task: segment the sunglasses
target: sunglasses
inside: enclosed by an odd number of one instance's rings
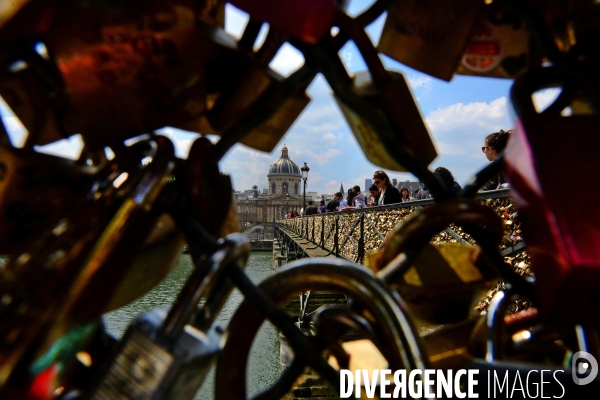
[[[490,148],[492,147],[487,146],[483,146],[482,148],[481,146],[482,152],[485,152],[485,149]]]
[[[377,185],[383,181],[378,180],[374,180],[374,183]]]

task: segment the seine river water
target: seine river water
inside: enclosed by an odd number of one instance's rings
[[[121,337],[129,324],[134,318],[156,307],[167,304],[171,304],[194,267],[188,255],[182,255],[178,265],[159,285],[135,302],[107,314],[104,317],[108,331],[116,337]],[[279,338],[277,332],[273,326],[265,323],[259,332],[253,345],[248,369],[247,384],[247,391],[250,396],[259,392],[270,385],[278,378],[279,370]],[[272,273],[272,252],[257,252],[252,254],[246,267],[246,272],[254,283],[259,283]],[[239,291],[235,289],[216,320],[225,327],[243,298]],[[214,399],[214,366],[194,399],[201,400],[207,400]]]

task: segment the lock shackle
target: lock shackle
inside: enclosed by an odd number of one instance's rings
[[[218,241],[218,248],[208,257],[201,261],[187,281],[170,310],[163,324],[162,331],[163,337],[168,340],[173,340],[179,335],[192,316],[196,311],[197,304],[228,266],[234,263],[245,265],[250,253],[250,247],[248,239],[243,235],[239,233],[233,233]]]
[[[376,0],[365,10],[353,19],[363,28],[369,25],[379,18],[383,13],[387,11],[391,4],[392,0]],[[334,37],[330,34],[326,39],[330,46],[332,53],[337,53],[347,42],[349,38],[345,33],[340,31]],[[339,7],[342,12],[344,11],[346,7]]]
[[[468,199],[474,197],[482,186],[502,172],[504,165],[504,160],[505,148],[498,156],[498,157],[477,172],[471,177],[469,179],[467,184],[463,188],[459,197]]]
[[[566,107],[570,104],[579,90],[582,89],[587,95],[590,91],[588,86],[585,82],[585,77],[575,73],[572,70],[568,72],[555,66],[538,68],[526,72],[517,78],[513,84],[510,91],[510,99],[516,114],[520,117],[523,116],[541,114],[558,114]],[[538,90],[557,86],[561,87],[562,91],[552,104],[540,113],[536,109],[531,96]]]
[[[381,87],[386,87],[392,82],[392,78],[383,64],[376,49],[360,23],[356,19],[352,18],[342,11],[338,10],[335,16],[335,20],[341,32],[348,36],[354,42],[367,66],[370,74],[376,86]]]
[[[351,87],[352,79],[348,74],[339,56],[331,56],[330,48],[323,44],[307,46],[295,41],[296,46],[303,52],[308,63],[315,64],[325,78],[337,97],[347,106],[366,120],[373,128],[378,138],[386,148],[395,150],[388,154],[399,164],[403,166],[414,175],[429,188],[432,194],[436,195],[438,199],[442,198],[444,191],[443,185],[418,155],[402,146],[398,146],[395,133],[387,117],[371,103],[361,98]]]
[[[472,224],[484,225],[486,231],[491,232],[490,239],[495,247],[500,243],[504,230],[501,220],[493,210],[474,200],[457,199],[438,202],[432,207],[424,209],[410,216],[394,229],[392,235],[389,239],[378,262],[386,266],[377,273],[379,278],[390,284],[402,276],[412,264],[412,260],[404,262],[390,262],[402,253],[406,253],[416,257],[420,252],[423,246],[434,236],[452,223],[461,226]]]
[[[241,37],[238,41],[238,47],[246,51],[252,51],[253,46],[262,27],[263,23],[260,21],[249,18],[243,33]]]

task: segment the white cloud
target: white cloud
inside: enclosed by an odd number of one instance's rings
[[[175,149],[175,153],[177,157],[182,158],[187,158],[192,144],[196,138],[201,137],[197,133],[185,131],[175,128],[170,127],[166,127],[156,131],[160,134],[169,138],[173,142]]]
[[[20,148],[24,145],[28,134],[27,130],[16,116],[10,116],[6,117],[3,117],[3,121],[10,140],[13,145]]]
[[[328,194],[332,194],[339,191],[340,187],[341,181],[331,180],[325,185],[325,193]]]
[[[342,154],[341,150],[335,149],[329,149],[324,151],[318,152],[313,152],[312,150],[306,149],[305,152],[311,159],[314,162],[321,166],[326,164]]]
[[[467,127],[470,130],[475,127],[479,127],[484,130],[495,129],[492,127],[504,123],[501,127],[506,129],[506,121],[508,117],[507,108],[507,101],[506,97],[501,97],[489,103],[481,102],[476,102],[465,104],[459,103],[435,110],[429,113],[425,120],[430,130],[435,133],[450,132]]]
[[[557,97],[560,93],[562,89],[556,88],[550,88],[534,93],[532,97],[534,105],[537,111],[540,112],[550,105]]]
[[[340,54],[340,56],[344,64],[348,70],[352,69],[353,65],[352,60],[353,53],[350,51],[341,51]]]
[[[47,145],[34,147],[37,152],[43,153],[55,156],[74,160],[78,159],[80,155],[84,145],[81,135],[77,134],[65,139],[55,142]]]
[[[225,6],[225,31],[235,37],[239,39],[241,37],[249,19],[249,15],[241,10],[228,3]]]
[[[281,75],[287,77],[300,68],[304,63],[304,58],[302,54],[297,50],[287,43],[284,43],[280,50],[278,52],[269,65],[271,68]]]
[[[417,90],[432,91],[432,85],[433,79],[427,75],[421,74],[412,74],[407,77],[408,82],[410,86],[413,90]]]

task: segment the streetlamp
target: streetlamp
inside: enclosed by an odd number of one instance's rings
[[[289,193],[286,192],[286,214],[289,214],[289,200],[290,196]]]
[[[303,217],[306,213],[306,186],[308,175],[309,170],[310,170],[306,162],[304,162],[304,166],[300,168],[302,176],[303,182],[304,180],[303,193],[303,206],[304,208]]]

